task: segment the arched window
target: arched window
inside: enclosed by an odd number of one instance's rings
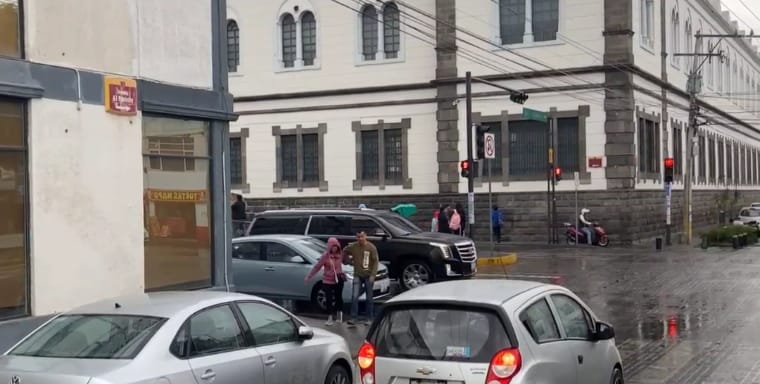
[[[296,24],[292,14],[287,14],[282,17],[281,24],[282,55],[282,60],[284,68],[290,68],[294,67],[297,54],[297,47]]]
[[[671,46],[672,50],[671,57],[671,64],[678,66],[680,61],[678,56],[675,54],[681,53],[680,42],[680,25],[678,12],[674,8],[671,17]]]
[[[227,20],[227,43],[228,65],[228,72],[232,73],[236,72],[240,63],[240,38],[238,24],[233,20]]]
[[[688,53],[692,52],[695,48],[693,44],[692,43],[692,31],[691,20],[687,20],[685,23],[685,41],[686,45],[685,49]],[[689,60],[687,60],[687,65],[685,66],[688,71],[691,67],[691,63],[690,65]]]
[[[317,45],[316,40],[317,38],[316,21],[313,13],[309,12],[305,12],[302,17],[301,20],[302,54],[304,66],[310,66],[314,65],[317,52]]]
[[[375,60],[378,49],[378,27],[377,12],[374,6],[368,4],[362,11],[362,17],[361,21],[362,27],[362,53],[364,60]]]
[[[384,7],[383,12],[384,48],[385,58],[392,59],[398,58],[400,47],[400,17],[399,10],[396,4],[392,3],[387,3]]]

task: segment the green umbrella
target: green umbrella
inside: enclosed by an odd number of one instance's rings
[[[406,218],[408,218],[416,214],[417,213],[417,209],[416,205],[412,204],[400,204],[390,209],[392,210],[392,211],[397,213]]]

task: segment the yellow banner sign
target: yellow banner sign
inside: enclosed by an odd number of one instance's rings
[[[202,202],[206,201],[206,191],[178,191],[156,190],[148,190],[149,201],[170,202]]]
[[[119,115],[131,116],[137,114],[137,82],[133,79],[109,77],[104,78],[105,92],[105,107],[107,112]]]

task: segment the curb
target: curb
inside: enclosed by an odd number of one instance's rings
[[[518,257],[516,253],[511,253],[507,254],[504,254],[500,256],[484,258],[477,258],[477,267],[495,266],[499,266],[512,265],[518,263]]]

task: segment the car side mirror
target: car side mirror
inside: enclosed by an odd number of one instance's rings
[[[606,323],[602,322],[596,322],[596,328],[595,332],[596,340],[609,340],[614,338],[615,336],[614,328],[610,325]]]
[[[291,263],[302,264],[306,262],[304,258],[302,256],[296,255],[297,256],[292,256],[290,260]]]
[[[307,326],[300,326],[298,329],[298,336],[299,340],[309,340],[313,338],[314,337],[314,333],[312,328]]]

